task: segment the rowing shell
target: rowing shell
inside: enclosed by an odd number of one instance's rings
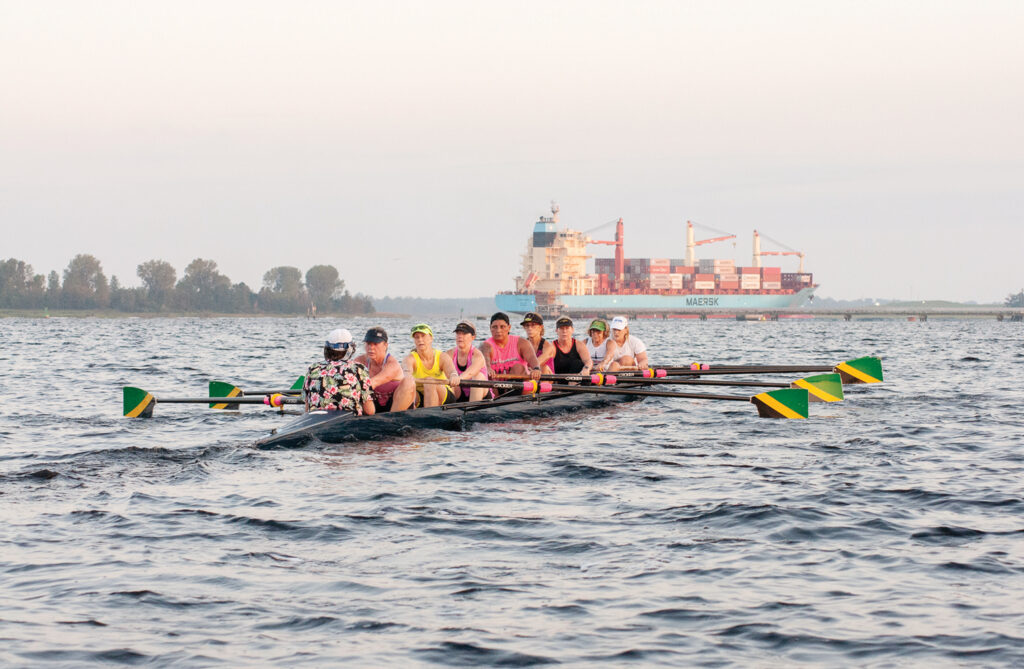
[[[569,393],[553,393],[549,395],[521,396],[482,402],[451,404],[439,407],[423,408],[400,412],[379,413],[372,416],[357,416],[351,412],[328,411],[311,411],[255,443],[265,449],[298,447],[314,439],[327,443],[374,440],[403,436],[413,431],[429,429],[462,430],[475,423],[489,423],[548,416],[642,400],[642,397],[615,395],[589,395]]]

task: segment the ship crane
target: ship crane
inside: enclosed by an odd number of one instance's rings
[[[686,264],[692,266],[696,266],[696,254],[695,250],[697,246],[723,241],[730,239],[736,239],[736,235],[702,225],[695,226],[719,234],[720,236],[708,239],[697,241],[694,240],[694,230],[695,224],[688,220],[687,223],[687,237]]]
[[[804,274],[804,253],[793,249],[773,239],[754,230],[753,235],[753,263],[755,267],[761,267],[761,256],[797,256],[799,259],[799,267],[798,272]],[[783,251],[760,251],[760,239],[762,237],[773,244],[787,250]]]
[[[592,239],[588,236],[585,241],[589,245],[610,245],[615,246],[615,275],[617,284],[621,285],[624,281],[624,228],[623,219],[619,218],[616,223],[616,231],[614,240],[596,240]],[[603,228],[612,222],[609,222],[587,231],[584,234]]]

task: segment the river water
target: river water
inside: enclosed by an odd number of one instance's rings
[[[121,418],[121,385],[137,385],[158,395],[202,395],[210,378],[254,385],[289,385],[317,355],[326,330],[343,325],[360,335],[372,320],[236,319],[4,319],[0,332],[0,665],[300,666],[569,665],[784,666],[1021,666],[1024,662],[1024,330],[1019,323],[951,321],[635,322],[633,332],[648,342],[654,363],[831,363],[871,353],[883,357],[885,384],[847,387],[847,402],[813,406],[810,421],[765,420],[748,403],[658,399],[549,419],[479,426],[467,432],[424,432],[399,440],[261,452],[251,442],[291,419],[258,407],[225,414],[190,405],[159,405],[152,420]],[[454,319],[435,319],[439,344],[450,345]],[[412,321],[382,320],[391,333],[406,333]],[[402,334],[392,350],[408,351],[409,339]]]

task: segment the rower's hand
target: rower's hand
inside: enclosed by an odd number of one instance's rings
[[[459,374],[453,373],[450,378],[450,385],[453,387],[458,387],[461,380]]]
[[[542,373],[540,369],[536,369],[531,371],[531,379],[534,381],[540,381],[542,374]]]

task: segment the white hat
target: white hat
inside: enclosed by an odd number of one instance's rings
[[[352,342],[352,334],[346,329],[335,329],[328,334],[324,347],[336,350],[343,350],[348,349]]]
[[[612,330],[620,330],[625,329],[628,325],[628,319],[622,316],[618,316],[612,319],[610,326]]]

